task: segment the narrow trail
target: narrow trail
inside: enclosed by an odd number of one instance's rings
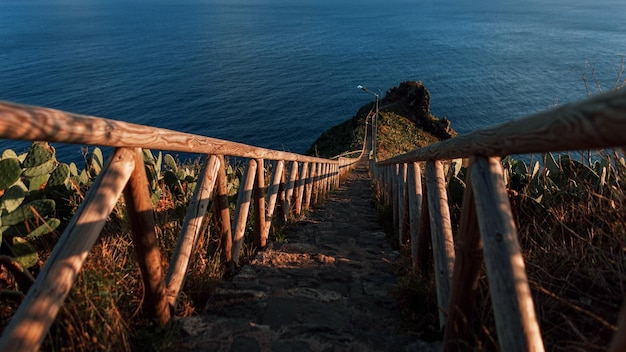
[[[438,347],[401,334],[398,328],[400,318],[395,300],[389,291],[397,281],[394,268],[401,256],[387,244],[383,230],[377,221],[367,167],[367,162],[364,158],[356,170],[352,172],[333,195],[290,229],[286,235],[286,243],[272,243],[230,281],[221,282],[203,312],[197,316],[180,319],[181,337],[174,349],[180,351],[372,351],[434,351]]]

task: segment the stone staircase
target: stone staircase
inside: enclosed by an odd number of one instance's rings
[[[357,168],[331,197],[288,231],[285,243],[272,243],[248,265],[244,266],[232,280],[221,282],[204,310],[196,316],[180,319],[181,338],[173,348],[178,351],[433,351],[440,348],[438,343],[430,344],[402,334],[399,330],[399,314],[395,300],[389,291],[397,281],[396,270],[400,255],[390,247],[378,222],[365,159]]]

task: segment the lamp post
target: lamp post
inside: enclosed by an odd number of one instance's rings
[[[377,127],[377,123],[379,112],[379,100],[378,102],[379,97],[378,94],[369,90],[365,87],[361,85],[358,85],[357,88],[374,95],[376,99],[375,102],[375,117],[373,121],[372,122],[372,145],[373,157],[376,161],[376,147]]]

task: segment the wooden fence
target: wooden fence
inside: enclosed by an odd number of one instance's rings
[[[317,202],[334,187],[338,187],[341,176],[354,167],[359,159],[339,157],[335,160],[317,158],[286,152],[255,147],[244,144],[118,121],[74,114],[51,109],[0,102],[0,138],[18,140],[40,141],[114,147],[113,152],[62,235],[31,288],[0,339],[0,351],[33,351],[38,349],[69,291],[89,252],[94,245],[106,221],[119,199],[123,196],[129,217],[136,252],[145,288],[144,311],[163,325],[169,320],[183,286],[188,265],[211,198],[219,218],[217,230],[228,265],[232,270],[238,260],[243,243],[245,227],[251,203],[254,203],[255,241],[258,248],[265,247],[278,200],[282,203],[282,216],[285,220],[293,214],[297,215]],[[153,212],[143,158],[142,148],[201,154],[207,156],[188,207],[176,249],[171,259],[168,272],[164,273],[157,241]],[[246,158],[247,162],[240,185],[235,212],[232,222],[229,209],[224,158],[228,156]],[[272,165],[268,184],[265,184],[265,170],[270,161]]]
[[[371,162],[371,169],[378,197],[393,208],[394,223],[399,235],[400,244],[410,240],[413,265],[427,271],[423,263],[430,242],[432,246],[440,325],[444,330],[444,351],[465,350],[459,341],[471,338],[472,330],[468,324],[483,259],[486,267],[499,344],[502,351],[544,351],[543,344],[508,197],[500,156],[504,155],[622,147],[626,145],[626,90],[622,89],[524,118],[481,130],[407,153],[378,163]],[[444,161],[469,157],[469,164],[458,235],[454,244],[444,173]],[[614,339],[613,350],[619,351],[626,334],[622,327]],[[422,185],[422,163],[425,163],[425,181]]]

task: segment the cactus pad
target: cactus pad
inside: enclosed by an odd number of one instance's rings
[[[163,161],[173,172],[177,172],[178,170],[178,168],[174,159],[171,154],[165,154],[164,158],[163,156]]]
[[[16,158],[17,159],[18,157],[16,153],[12,150],[10,149],[6,149],[2,154],[2,155],[0,159]]]
[[[51,174],[46,187],[51,188],[49,187],[66,186],[66,188],[69,184],[70,172],[70,167],[66,164],[60,164]]]
[[[25,168],[30,168],[41,165],[53,159],[55,152],[54,148],[50,146],[47,142],[34,142],[31,146],[29,151],[22,165]]]
[[[0,190],[3,190],[15,183],[19,179],[22,172],[20,165],[19,160],[14,158],[9,158],[0,160]]]
[[[17,209],[22,203],[25,198],[26,193],[23,188],[18,185],[15,185],[8,188],[2,198],[0,207],[8,213],[10,213]]]
[[[29,203],[21,206],[14,211],[10,213],[3,215],[0,219],[3,226],[15,225],[20,223],[35,216],[35,212],[41,217],[45,217],[53,212],[55,208],[55,204],[54,200],[48,199],[44,199],[40,200],[36,200]]]
[[[55,159],[51,159],[40,165],[28,168],[25,168],[23,172],[23,176],[28,177],[34,177],[49,174],[57,167],[57,163]]]

